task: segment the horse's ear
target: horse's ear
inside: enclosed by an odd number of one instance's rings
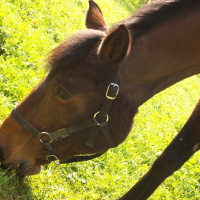
[[[131,37],[128,29],[125,25],[121,25],[116,29],[114,30],[105,37],[100,46],[99,51],[99,60],[102,65],[105,66],[109,65],[114,66],[112,65],[116,66],[120,64],[123,61],[127,54],[130,48],[131,41]]]
[[[97,4],[92,0],[89,0],[89,9],[87,13],[86,22],[86,27],[89,29],[101,30],[102,31],[107,32],[107,25],[105,21],[101,11]]]

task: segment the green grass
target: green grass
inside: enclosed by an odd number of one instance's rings
[[[200,83],[198,75],[181,82],[157,95],[140,107],[138,116],[136,116],[134,128],[125,142],[117,148],[111,150],[103,156],[95,160],[81,163],[64,165],[58,165],[52,164],[42,170],[42,172],[38,175],[27,177],[22,181],[15,176],[15,172],[7,172],[0,169],[0,199],[10,200],[12,199],[59,200],[63,199],[74,200],[109,200],[116,199],[130,189],[148,170],[154,161],[161,153],[181,128],[190,114],[199,97],[198,87]],[[0,120],[3,120],[11,110],[15,104],[25,97],[46,73],[44,69],[45,63],[45,58],[49,51],[67,36],[81,29],[85,29],[85,16],[88,6],[87,0],[73,0],[69,1],[53,0],[0,0],[0,106],[1,110],[0,115]],[[199,153],[196,153],[181,169],[163,183],[150,198],[152,200],[186,200],[195,200],[200,199],[200,182]],[[137,0],[133,1],[125,0],[106,0],[97,2],[102,9],[107,22],[110,25],[129,16],[134,9],[140,7],[144,0]]]

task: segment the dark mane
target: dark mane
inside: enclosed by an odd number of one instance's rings
[[[77,33],[62,43],[57,47],[51,51],[49,58],[47,60],[50,71],[52,72],[63,70],[67,67],[73,66],[83,58],[87,56],[86,55],[95,45],[97,46],[105,35],[103,32],[94,30],[86,30]]]
[[[194,9],[198,6],[200,6],[200,1],[198,0],[155,0],[148,4],[142,8],[137,10],[137,12],[131,17],[123,21],[118,23],[117,25],[122,24],[124,24],[128,26],[131,31],[132,36],[133,40],[147,33],[151,30],[159,25],[171,20],[178,16],[184,16],[186,12],[191,12],[191,9],[195,10]]]

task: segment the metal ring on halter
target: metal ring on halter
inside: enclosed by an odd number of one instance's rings
[[[52,161],[48,158],[54,157],[55,158],[54,162],[55,164],[59,164],[58,160],[59,162],[59,160],[56,155],[52,155],[54,154],[50,155],[46,155],[46,159]]]
[[[101,124],[106,123],[107,123],[109,119],[108,115],[107,114],[106,120],[102,122],[98,122],[98,119],[97,121],[96,117],[100,112],[99,110],[98,112],[94,114],[93,119],[96,124],[97,125],[101,126]]]
[[[41,132],[40,139],[39,137],[40,142],[45,143],[43,144],[47,143],[50,144],[48,143],[52,143],[53,139],[54,139],[51,134],[50,134],[47,132]],[[46,142],[41,139],[42,135],[47,135],[49,137],[50,141]]]

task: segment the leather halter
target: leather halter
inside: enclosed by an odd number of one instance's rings
[[[12,109],[11,115],[16,121],[19,124],[26,130],[32,134],[39,139],[41,143],[43,143],[44,148],[43,152],[45,155],[47,160],[50,161],[54,161],[58,160],[57,156],[55,154],[51,145],[52,141],[57,138],[69,136],[73,133],[93,126],[92,131],[87,141],[86,140],[86,145],[93,147],[94,143],[95,142],[99,132],[101,130],[103,134],[109,148],[113,148],[117,146],[116,142],[112,134],[108,125],[108,113],[113,102],[117,96],[119,90],[119,86],[115,83],[110,83],[107,89],[106,93],[106,97],[101,107],[100,111],[94,114],[93,118],[85,121],[85,122],[66,128],[65,128],[55,131],[49,133],[47,132],[42,132],[33,126],[28,122],[17,112],[16,108]],[[92,159],[98,157],[103,154],[93,154],[95,155],[83,156],[77,156],[73,157],[65,163],[84,161]],[[46,135],[49,137],[50,141],[43,141],[42,139],[42,135]],[[121,71],[118,71],[118,75],[119,73]]]

